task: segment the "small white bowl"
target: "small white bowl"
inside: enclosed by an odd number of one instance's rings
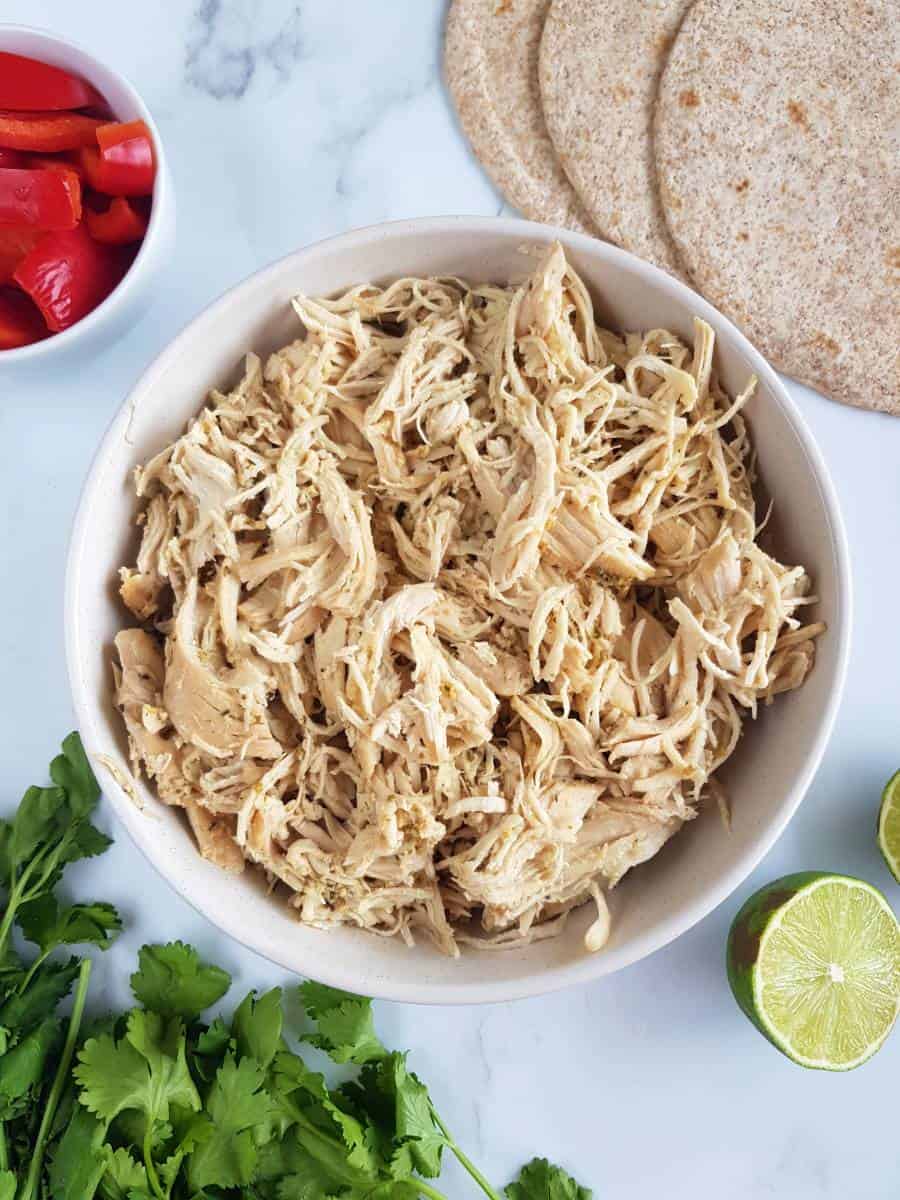
[[[10,366],[48,360],[76,347],[80,350],[112,340],[115,334],[137,318],[152,298],[152,283],[173,250],[175,233],[175,198],[164,146],[156,125],[146,105],[131,83],[122,75],[96,59],[80,46],[49,32],[18,25],[0,25],[0,51],[24,55],[71,71],[90,82],[106,99],[116,120],[124,122],[143,119],[152,133],[157,164],[149,225],[135,260],[117,287],[93,310],[69,328],[30,345],[0,352],[0,370]]]
[[[717,362],[724,384],[734,394],[755,374],[760,384],[747,409],[766,491],[776,499],[773,526],[780,553],[809,567],[820,599],[815,615],[829,624],[819,643],[816,667],[802,688],[783,697],[748,728],[725,776],[733,804],[733,830],[727,833],[712,805],[652,861],[630,873],[610,897],[613,919],[609,945],[593,957],[582,949],[591,906],[574,914],[562,936],[520,950],[466,953],[453,962],[424,945],[414,948],[349,929],[322,932],[301,926],[283,901],[267,895],[259,874],[227,875],[200,858],[180,813],[161,805],[144,782],[137,783],[135,800],[99,765],[100,778],[117,814],[147,857],[189,902],[237,940],[287,969],[354,991],[404,1002],[466,1003],[499,1001],[545,992],[611,973],[653,952],[695,924],[739,885],[773,844],[801,800],[821,757],[837,711],[848,657],[851,615],[849,554],[835,493],[818,450],[797,409],[773,370],[730,322],[684,285],[625,252],[587,237],[518,220],[452,217],[387,224],[350,233],[293,253],[237,285],[194,320],[147,370],[113,422],[96,456],[85,487],[70,546],[65,605],[68,668],[81,732],[94,763],[103,754],[127,771],[125,732],[112,702],[111,643],[116,631],[132,622],[116,596],[116,570],[134,553],[132,470],[176,437],[202,405],[207,389],[234,381],[244,352],[250,348],[266,353],[297,335],[297,323],[288,303],[296,292],[325,296],[361,281],[383,281],[403,275],[447,275],[500,282],[523,278],[532,261],[524,259],[520,248],[559,239],[594,295],[600,319],[616,329],[670,328],[690,340],[694,314],[706,320],[717,333]]]

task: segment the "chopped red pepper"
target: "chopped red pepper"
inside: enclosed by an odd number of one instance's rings
[[[0,168],[18,168],[26,166],[26,157],[22,152],[15,150],[7,149],[0,147]]]
[[[96,139],[99,146],[99,159],[90,151],[83,152],[83,162],[89,179],[93,171],[92,187],[111,195],[139,196],[152,194],[155,172],[155,160],[152,138],[144,121],[100,125],[96,132]]]
[[[96,144],[96,129],[105,123],[102,119],[71,112],[52,114],[36,112],[18,112],[0,111],[0,147],[43,152],[53,152],[73,149]]]
[[[89,83],[65,70],[30,58],[7,52],[0,52],[0,108],[16,110],[62,110],[75,109],[103,103],[102,97]]]
[[[30,299],[15,288],[0,288],[0,350],[14,349],[43,339],[49,334],[40,311]]]
[[[34,154],[21,155],[23,161],[21,165],[37,169],[46,169],[60,171],[73,171],[83,180],[83,171],[77,150],[71,152],[62,152],[55,155],[34,153]],[[18,153],[0,150],[0,157],[4,153]],[[0,166],[4,165],[0,160]]]
[[[6,283],[12,279],[14,272],[20,262],[42,236],[40,232],[24,228],[10,227],[0,227],[0,284]]]
[[[139,196],[144,194],[145,181],[139,176],[136,181],[129,167],[123,168],[105,161],[99,150],[87,147],[80,151],[80,161],[85,182],[92,189],[107,196]]]
[[[85,210],[85,218],[89,232],[94,239],[103,243],[117,245],[125,245],[142,239],[146,232],[148,224],[147,218],[125,197],[115,197],[105,211]]]
[[[81,218],[81,192],[80,179],[76,173],[68,170],[18,169],[0,168],[0,225],[11,225],[46,231],[73,229]]]
[[[73,230],[46,234],[23,259],[14,273],[14,280],[38,305],[50,330],[57,333],[68,328],[98,306],[117,285],[127,269],[129,259],[121,250],[95,242],[82,222]]]

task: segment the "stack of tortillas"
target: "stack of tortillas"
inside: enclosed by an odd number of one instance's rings
[[[687,281],[736,322],[778,368],[846,403],[900,414],[900,23],[894,0],[452,0],[446,24],[445,73],[463,128],[496,186],[525,216],[607,238]]]

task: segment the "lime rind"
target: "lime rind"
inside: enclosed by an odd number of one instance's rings
[[[879,814],[877,833],[879,847],[886,864],[894,879],[900,883],[900,771],[897,771],[888,781],[883,791]]]
[[[764,963],[772,941],[784,932],[786,923],[798,905],[808,903],[812,894],[823,887],[839,887],[843,889],[858,889],[872,899],[889,919],[895,938],[895,947],[900,946],[900,939],[893,910],[879,891],[864,881],[845,876],[824,874],[800,884],[793,897],[771,912],[760,937],[757,961],[750,980],[755,1021],[773,1044],[795,1062],[806,1067],[841,1072],[853,1069],[871,1058],[886,1040],[900,1011],[900,991],[895,978],[890,1016],[881,1022],[880,1032],[866,1039],[860,1052],[855,1056],[843,1058],[815,1056],[803,1053],[772,1017],[765,1002],[766,989],[773,985],[759,965]],[[842,1008],[826,998],[836,989],[826,984],[822,989],[823,1007]],[[847,1019],[847,1012],[815,1013],[825,1021],[830,1016],[833,1022]],[[808,953],[808,945],[797,943],[801,955]],[[900,965],[894,965],[893,973],[895,977],[900,973]],[[896,948],[894,954],[896,964],[897,954]]]

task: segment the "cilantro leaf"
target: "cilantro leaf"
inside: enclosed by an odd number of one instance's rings
[[[341,1199],[373,1195],[373,1181],[364,1180],[354,1184],[336,1177],[323,1167],[313,1158],[305,1155],[295,1171],[278,1179],[275,1194],[278,1200],[333,1200],[336,1196]]]
[[[104,1130],[102,1124],[90,1112],[76,1104],[70,1121],[56,1147],[49,1166],[49,1183],[51,1200],[83,1200],[83,1197],[93,1195],[107,1167],[107,1156],[102,1147]]]
[[[383,1089],[394,1097],[396,1138],[410,1154],[413,1166],[419,1173],[428,1178],[436,1178],[441,1173],[441,1155],[448,1140],[435,1124],[432,1106],[427,1089],[415,1075],[407,1070],[406,1054],[395,1052],[378,1067]]]
[[[67,864],[86,858],[91,858],[103,853],[112,844],[112,840],[90,823],[86,821],[75,826],[67,838],[62,861]]]
[[[67,796],[69,808],[75,817],[80,819],[89,815],[96,805],[100,795],[100,789],[78,734],[74,732],[66,737],[62,744],[62,753],[53,760],[50,766],[50,775],[53,782],[63,789]]]
[[[110,1125],[107,1132],[108,1139],[114,1143],[128,1143],[143,1148],[145,1138],[154,1155],[173,1140],[174,1132],[172,1126],[168,1121],[149,1122],[145,1113],[134,1109],[124,1109]]]
[[[150,1186],[145,1166],[134,1159],[127,1149],[120,1147],[108,1154],[104,1173],[99,1183],[99,1191],[104,1200],[128,1200],[134,1191],[150,1193]]]
[[[142,1055],[126,1040],[117,1042],[110,1034],[87,1041],[78,1055],[78,1064],[74,1070],[75,1077],[81,1088],[80,1101],[90,1111],[108,1123],[124,1111],[134,1109],[146,1114],[153,1105],[149,1066]]]
[[[77,904],[61,909],[52,893],[46,892],[21,906],[18,917],[21,930],[27,939],[38,944],[44,955],[59,945],[93,944],[105,949],[110,945],[114,937],[123,927],[117,912],[112,905],[100,902]]]
[[[380,1062],[364,1066],[358,1077],[344,1084],[339,1090],[345,1104],[361,1121],[369,1121],[379,1130],[389,1157],[392,1149],[394,1134],[394,1119],[395,1107],[393,1094],[384,1087]]]
[[[0,1200],[14,1200],[17,1187],[17,1179],[11,1170],[0,1170]]]
[[[235,1052],[236,1048],[230,1029],[221,1018],[216,1018],[208,1027],[195,1025],[189,1030],[188,1045],[188,1060],[193,1077],[205,1083],[211,1082],[228,1051]]]
[[[199,1142],[194,1136],[193,1130],[190,1138],[181,1145],[178,1150],[165,1159],[158,1167],[158,1174],[161,1181],[166,1187],[169,1194],[179,1173],[185,1155],[193,1150]],[[194,1131],[199,1129],[200,1117],[195,1119]]]
[[[308,1127],[304,1125],[302,1129],[292,1128],[280,1143],[263,1148],[260,1154],[258,1177],[277,1181],[277,1194],[280,1200],[322,1200],[336,1196],[354,1195],[367,1196],[379,1181],[377,1174],[355,1165],[347,1156],[345,1148],[333,1138],[313,1126]]]
[[[14,1047],[0,1057],[0,1102],[20,1099],[36,1084],[42,1080],[47,1062],[59,1046],[61,1031],[60,1021],[53,1019],[46,1019],[39,1024]]]
[[[219,1069],[206,1100],[205,1109],[213,1128],[209,1136],[198,1145],[189,1159],[188,1176],[190,1187],[195,1191],[210,1186],[237,1187],[247,1185],[253,1177],[257,1161],[254,1128],[268,1123],[271,1111],[271,1100],[263,1087],[264,1079],[263,1071],[251,1058],[245,1058],[237,1063],[230,1054]]]
[[[73,957],[64,963],[42,963],[26,984],[23,977],[21,990],[17,989],[11,992],[0,1007],[0,1026],[17,1030],[20,1035],[30,1030],[35,1024],[52,1016],[58,1004],[69,992],[79,969],[79,960]]]
[[[357,1080],[341,1089],[356,1113],[365,1115],[379,1132],[385,1153],[390,1157],[390,1172],[397,1180],[417,1172],[433,1179],[440,1175],[442,1151],[452,1144],[435,1120],[433,1109],[427,1089],[415,1075],[408,1070],[404,1053],[394,1052],[379,1063],[366,1066]]]
[[[508,1200],[591,1200],[593,1192],[581,1186],[561,1168],[551,1163],[546,1158],[535,1158],[523,1168],[517,1180],[509,1184],[505,1189],[505,1194]]]
[[[231,977],[221,968],[204,964],[193,947],[177,941],[162,945],[144,945],[139,952],[139,969],[131,978],[131,987],[136,998],[144,1007],[166,1016],[180,1016],[188,1020],[193,1019],[221,998],[230,987]]]
[[[249,992],[235,1012],[232,1025],[232,1031],[239,1055],[253,1059],[263,1068],[269,1065],[280,1045],[283,1019],[281,1003],[282,992],[280,988],[274,988],[257,999],[256,992]]]
[[[347,1183],[346,1179],[338,1180],[326,1164],[322,1164],[305,1149],[295,1131],[280,1141],[272,1141],[259,1150],[256,1180],[259,1184],[271,1183],[275,1185],[275,1193],[279,1200],[316,1200],[334,1195],[337,1186],[342,1196]],[[372,1186],[372,1181],[366,1177],[360,1176],[352,1181],[364,1186]]]
[[[33,786],[28,788],[19,805],[13,820],[9,848],[10,863],[13,871],[28,860],[42,844],[52,841],[62,833],[68,820],[65,792],[60,788],[41,788]]]
[[[81,1088],[80,1099],[84,1106],[108,1123],[125,1110],[134,1109],[144,1113],[150,1123],[167,1122],[172,1104],[195,1112],[202,1106],[186,1064],[184,1030],[179,1018],[166,1019],[158,1013],[133,1010],[128,1016],[126,1036],[118,1042],[110,1035],[89,1040],[79,1053],[74,1075]]]
[[[277,1091],[280,1105],[293,1127],[288,1129],[281,1144],[287,1156],[283,1170],[290,1178],[290,1189],[286,1179],[278,1187],[279,1194],[294,1195],[356,1197],[368,1196],[379,1182],[390,1180],[387,1158],[381,1153],[378,1133],[370,1123],[345,1110],[339,1093],[330,1093],[322,1075],[311,1071],[298,1056],[284,1050],[275,1057],[270,1085]]]
[[[301,1000],[307,1014],[318,1025],[315,1033],[305,1035],[303,1040],[325,1051],[337,1063],[363,1064],[383,1059],[387,1052],[375,1033],[370,999],[358,996],[312,981],[306,981],[299,988]]]
[[[195,1051],[196,1055],[214,1057],[224,1053],[230,1047],[232,1040],[231,1031],[221,1018],[216,1017],[211,1024],[200,1032],[196,1040]]]
[[[339,1093],[331,1094],[322,1075],[309,1069],[300,1057],[287,1051],[281,1051],[274,1060],[270,1086],[288,1114],[298,1121],[311,1121],[331,1138],[339,1137],[343,1152],[353,1166],[370,1174],[375,1168],[372,1154],[373,1142],[365,1119],[361,1120],[335,1102],[340,1099]]]

